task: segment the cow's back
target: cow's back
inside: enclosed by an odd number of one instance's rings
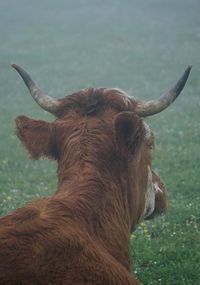
[[[0,284],[11,285],[31,285],[40,284],[44,285],[71,284],[138,284],[124,267],[110,255],[101,242],[93,236],[79,223],[68,212],[58,211],[57,207],[57,203],[52,203],[56,206],[53,210],[51,202],[53,198],[49,199],[48,198],[39,200],[23,208],[19,209],[5,217],[1,218],[0,223]]]

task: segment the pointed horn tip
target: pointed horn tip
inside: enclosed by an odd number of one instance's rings
[[[20,67],[16,64],[11,64],[11,66],[15,69],[19,68]]]
[[[189,73],[191,71],[192,67],[192,65],[188,65],[187,69],[186,69]]]
[[[188,65],[188,66],[185,71],[183,75],[182,76],[182,77],[185,81],[186,82],[190,74],[192,67],[192,65]]]

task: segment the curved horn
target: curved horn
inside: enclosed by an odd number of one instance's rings
[[[19,66],[15,64],[12,64],[12,66],[20,75],[24,81],[30,92],[34,100],[38,103],[40,107],[49,112],[53,114],[55,113],[58,108],[60,104],[59,100],[54,99],[48,96],[39,89],[35,83],[31,78],[28,73]]]
[[[144,117],[153,115],[160,112],[169,106],[178,96],[181,92],[184,87],[190,73],[192,67],[191,65],[187,67],[187,68],[181,77],[178,81],[169,91],[169,92],[157,99],[149,101],[145,101],[143,102],[141,101],[137,102],[137,105],[135,111],[139,116]]]

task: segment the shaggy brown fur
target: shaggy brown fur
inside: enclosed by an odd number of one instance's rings
[[[52,123],[30,119],[22,115],[16,119],[16,132],[32,158],[37,159],[43,155],[58,160],[58,185],[56,193],[52,197],[40,199],[29,204],[0,219],[0,285],[30,285],[103,284],[123,285],[128,284],[134,285],[139,284],[131,274],[130,244],[129,239],[131,232],[142,217],[145,205],[145,195],[147,187],[147,169],[151,164],[151,158],[152,138],[146,138],[143,122],[134,112],[129,112],[129,102],[120,91],[102,88],[84,90],[62,99],[62,106],[57,113],[58,119]],[[157,175],[153,172],[153,182],[158,183],[163,192],[159,192],[156,199],[155,212],[160,213],[166,210],[167,204],[164,186]]]

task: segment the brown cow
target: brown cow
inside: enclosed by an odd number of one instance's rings
[[[153,144],[153,136],[149,128],[143,121],[141,117],[150,116],[163,110],[176,98],[183,88],[189,74],[191,67],[189,66],[177,84],[165,95],[158,100],[146,102],[137,101],[129,97],[122,90],[101,88],[97,89],[85,89],[59,100],[53,99],[44,94],[35,84],[27,73],[17,65],[13,65],[23,78],[33,97],[42,108],[54,114],[57,118],[53,123],[30,119],[24,116],[16,117],[16,133],[34,160],[44,156],[58,160],[58,185],[56,193],[51,197],[37,200],[19,209],[0,219],[0,284],[30,285],[103,284],[139,284],[131,274],[130,241],[130,234],[140,220],[165,211],[167,207],[166,191],[162,182],[155,172],[151,168],[151,151]]]

